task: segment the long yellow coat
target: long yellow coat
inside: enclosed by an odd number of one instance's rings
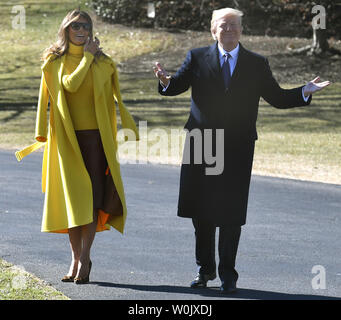
[[[65,59],[65,55],[60,58],[49,57],[42,67],[42,74],[37,112],[35,136],[37,142],[16,153],[17,161],[45,144],[42,168],[42,190],[45,194],[44,210],[41,231],[48,232],[66,233],[68,228],[87,224],[93,222],[93,204],[91,180],[85,167],[67,104],[62,83],[62,78]],[[118,148],[116,137],[117,133],[116,108],[115,100],[118,106],[123,127],[134,131],[137,141],[139,137],[135,122],[123,103],[120,93],[117,70],[113,61],[108,57],[102,57],[92,63],[90,69],[92,73],[94,86],[95,112],[104,150],[112,177],[123,207],[123,215],[117,216],[110,216],[101,211],[98,221],[97,231],[108,230],[112,226],[123,234],[127,213],[125,198],[119,163],[116,156]],[[50,108],[49,127],[47,123],[47,108],[50,100]]]

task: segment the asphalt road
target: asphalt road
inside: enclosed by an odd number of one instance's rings
[[[121,234],[114,230],[98,233],[93,246],[92,255],[93,267],[89,284],[78,286],[72,283],[61,283],[60,278],[69,270],[70,252],[67,235],[41,233],[40,228],[43,205],[43,197],[40,186],[42,153],[32,154],[18,164],[12,151],[0,151],[0,257],[24,268],[50,284],[72,299],[176,300],[231,299],[219,293],[220,280],[216,279],[208,284],[209,288],[197,291],[188,287],[196,272],[194,256],[194,234],[191,220],[176,217],[179,175],[179,167],[155,165],[123,165],[122,172],[128,207],[128,215],[125,234]],[[247,224],[243,226],[236,266],[239,273],[238,292],[230,298],[237,299],[341,299],[341,186],[266,177],[252,176]]]

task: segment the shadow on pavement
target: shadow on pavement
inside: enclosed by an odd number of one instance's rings
[[[144,285],[122,284],[107,282],[90,282],[89,284],[105,287],[110,287],[150,292],[158,292],[179,294],[190,294],[207,297],[220,298],[245,299],[268,300],[341,300],[341,297],[334,297],[317,295],[299,294],[293,294],[269,291],[239,288],[237,292],[229,295],[223,294],[219,291],[219,287],[210,287],[202,289],[193,289],[189,287],[164,285]]]

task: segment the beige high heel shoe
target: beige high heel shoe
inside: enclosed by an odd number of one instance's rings
[[[63,282],[74,282],[75,277],[73,276],[69,276],[65,275],[61,280]]]
[[[75,276],[70,276],[66,275],[60,280],[63,282],[74,282]]]
[[[91,270],[92,264],[91,260],[90,259],[89,266],[89,271],[87,276],[83,278],[84,277],[75,277],[73,281],[74,281],[75,284],[85,284],[89,282],[89,278]]]

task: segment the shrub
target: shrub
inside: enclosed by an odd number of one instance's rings
[[[254,35],[287,36],[301,36],[310,37],[312,34],[311,22],[314,15],[311,13],[312,8],[316,3],[313,1],[298,2],[297,0],[164,0],[160,1],[152,0],[92,0],[92,6],[98,15],[108,22],[134,26],[137,27],[151,27],[173,29],[200,30],[210,30],[210,21],[213,10],[225,7],[234,7],[239,9],[244,12],[243,25],[244,33]],[[325,6],[327,13],[327,30],[328,36],[333,36],[339,39],[341,34],[337,30],[341,30],[341,4],[331,0],[320,0],[319,4]],[[147,11],[148,4],[153,4],[155,8],[155,18],[148,18]]]

